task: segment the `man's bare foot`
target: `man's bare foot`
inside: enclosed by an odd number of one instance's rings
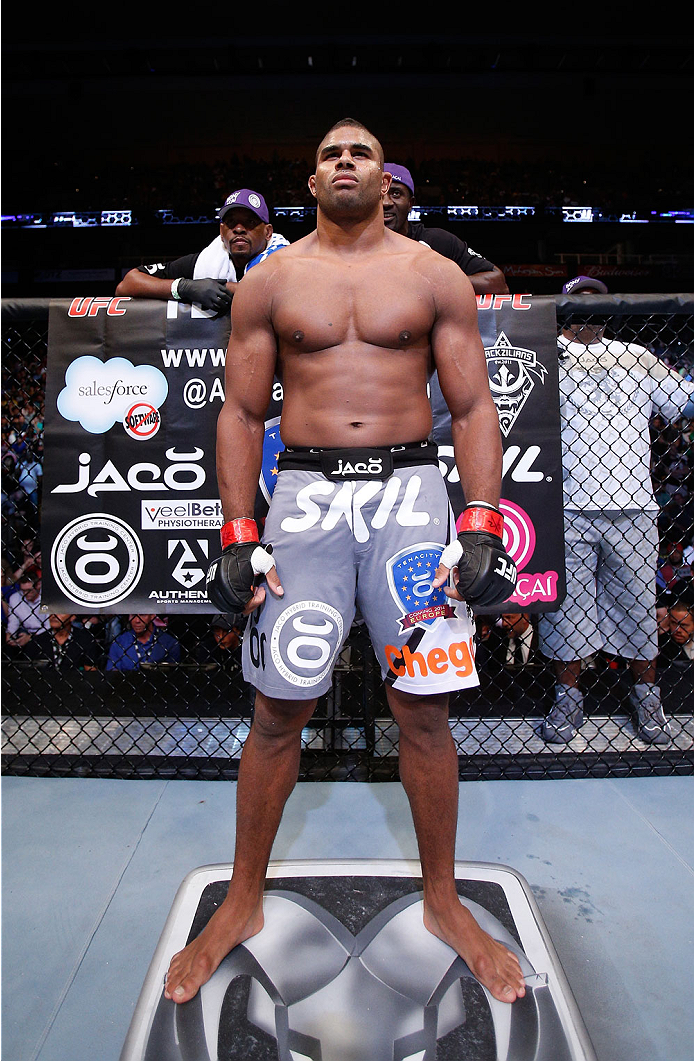
[[[173,956],[167,973],[164,996],[178,1003],[186,1002],[194,996],[202,985],[208,981],[226,955],[235,947],[259,932],[263,926],[262,900],[249,916],[239,919],[238,907],[227,899],[214,913],[201,933],[182,950]]]
[[[454,949],[466,963],[475,977],[499,1001],[510,1003],[525,995],[525,985],[520,963],[516,955],[502,944],[495,940],[479,926],[468,909],[457,900],[443,913],[439,910],[435,916],[425,904],[423,919],[426,928]]]

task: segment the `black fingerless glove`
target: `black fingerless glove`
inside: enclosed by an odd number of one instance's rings
[[[199,303],[203,309],[220,313],[228,309],[232,301],[232,297],[226,286],[226,281],[208,278],[195,280],[187,279],[179,279],[177,287],[178,298],[185,303]]]
[[[450,568],[457,567],[456,588],[463,599],[473,606],[486,607],[503,603],[513,594],[517,583],[517,573],[515,563],[503,547],[503,517],[496,509],[472,505],[464,511],[457,540],[445,548],[440,562]]]
[[[210,564],[206,580],[206,588],[209,599],[222,613],[243,612],[254,593],[256,576],[267,571],[273,564],[270,555],[271,550],[260,545],[255,520],[248,518],[241,518],[228,521],[221,530],[223,553]]]

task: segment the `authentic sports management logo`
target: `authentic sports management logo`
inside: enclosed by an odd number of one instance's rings
[[[65,386],[58,396],[57,403],[58,412],[66,420],[80,423],[85,430],[93,434],[104,434],[119,421],[131,437],[141,441],[155,437],[161,423],[160,409],[168,394],[168,383],[164,374],[154,366],[146,365],[136,366],[125,358],[117,357],[104,362],[91,354],[74,359],[65,373]]]

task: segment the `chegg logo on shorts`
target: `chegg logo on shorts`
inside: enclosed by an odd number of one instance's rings
[[[400,650],[397,646],[386,645],[384,650],[389,669],[398,677],[402,677],[406,674],[412,678],[444,675],[452,665],[458,677],[467,677],[474,671],[472,639],[468,641],[454,642],[446,649],[439,647],[432,648],[426,654],[411,650],[406,644]]]

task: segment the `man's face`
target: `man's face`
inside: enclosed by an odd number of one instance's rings
[[[670,634],[677,643],[682,645],[691,640],[694,635],[694,617],[688,609],[675,606],[670,609]]]
[[[131,614],[129,618],[132,630],[136,635],[140,635],[150,628],[155,617],[155,614]]]
[[[50,628],[54,633],[63,630],[69,630],[74,619],[74,615],[64,614],[51,614],[49,617],[49,624]]]
[[[414,202],[414,197],[407,186],[398,181],[393,180],[384,198],[384,219],[386,227],[404,235],[408,234],[408,216]]]
[[[518,637],[529,627],[529,619],[525,614],[519,613],[505,613],[501,615],[502,627],[505,634],[509,637]]]
[[[259,217],[250,210],[244,207],[233,207],[225,213],[220,225],[220,233],[222,241],[230,257],[237,263],[246,264],[254,257],[265,249],[273,231],[272,226],[263,222]]]
[[[222,649],[229,649],[235,647],[238,643],[238,635],[236,629],[229,630],[225,628],[214,626],[212,632],[218,646]]]
[[[585,344],[590,345],[602,338],[604,331],[604,324],[595,322],[589,319],[572,321],[564,327],[563,331],[567,337]],[[575,293],[578,296],[587,295],[600,294],[597,288],[585,288],[580,291]]]
[[[39,599],[41,588],[41,580],[30,580],[20,580],[20,589],[27,601],[33,602]]]
[[[388,189],[390,176],[383,173],[383,153],[380,143],[364,129],[347,125],[334,130],[323,140],[317,152],[316,172],[309,179],[309,188],[324,213],[329,216],[365,219],[382,201]]]

